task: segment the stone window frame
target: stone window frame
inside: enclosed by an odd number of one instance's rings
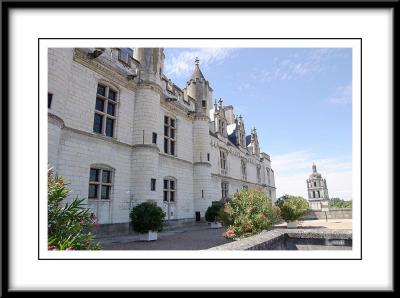
[[[152,191],[156,191],[156,180],[155,178],[151,178],[150,183],[151,181],[150,186],[150,190]]]
[[[158,145],[157,144],[157,138],[158,136],[156,132],[152,132],[152,144]]]
[[[102,135],[109,138],[116,138],[117,114],[119,102],[119,97],[120,93],[117,88],[103,81],[98,81],[96,89],[96,98],[95,103],[94,116],[99,115],[102,117],[101,124],[101,132],[95,131],[95,118],[93,121],[93,132],[96,134]],[[112,136],[107,135],[107,121],[108,119],[112,121],[113,128],[112,129]],[[98,111],[97,107],[97,101],[99,100],[103,102],[103,109]],[[104,95],[98,93],[99,86],[105,87],[105,91]],[[109,98],[110,90],[116,94],[114,99]],[[114,107],[113,114],[109,114],[109,105],[112,105]]]
[[[220,148],[220,159],[219,157],[220,169],[221,173],[226,175],[228,172],[228,151],[224,149]]]
[[[164,130],[163,135],[164,133],[163,141],[164,139],[163,146],[163,151],[166,155],[167,154],[174,156],[177,156],[177,121],[176,117],[171,116],[167,115],[164,115],[163,126]],[[173,151],[173,155],[171,152],[171,148],[174,148]],[[171,137],[171,133],[173,130],[173,138]],[[167,131],[168,135],[165,135]],[[174,125],[171,124],[174,123]],[[165,120],[168,119],[167,121]],[[173,147],[172,146],[173,143]]]
[[[221,194],[222,200],[225,200],[229,198],[229,182],[225,180],[221,181]]]
[[[176,203],[177,199],[177,180],[176,178],[171,176],[168,176],[163,178],[163,202],[166,203]],[[173,194],[173,200],[171,200],[171,194]],[[173,182],[173,188],[172,186],[171,182]]]
[[[221,119],[218,119],[218,133],[222,135],[223,136],[225,136],[227,131],[226,128],[227,126],[225,120]]]
[[[88,196],[87,196],[90,201],[111,201],[113,197],[113,188],[115,181],[115,169],[110,166],[102,164],[92,164],[89,168],[89,181]],[[109,187],[108,198],[102,198],[102,190],[103,186],[105,187]],[[103,179],[103,175],[104,171],[105,171],[109,172],[110,176],[108,177],[110,178],[109,182],[104,182]],[[95,186],[96,190],[96,197],[90,197],[90,188],[91,186]],[[91,180],[91,174],[92,170],[96,170],[98,171],[97,180]]]
[[[259,165],[257,165],[256,169],[256,173],[257,183],[261,183],[261,166]]]

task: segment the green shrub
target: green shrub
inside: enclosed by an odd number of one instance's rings
[[[222,209],[222,205],[220,204],[213,204],[207,208],[205,215],[205,218],[207,222],[215,222],[219,220],[218,216],[221,209]]]
[[[346,201],[339,198],[333,198],[329,200],[329,208],[333,208],[331,209],[338,208],[352,208],[352,201]]]
[[[241,191],[234,194],[232,199],[228,201],[220,212],[219,217],[223,224],[228,227],[227,231],[231,234],[226,236],[232,238],[245,237],[257,234],[264,230],[268,230],[279,221],[279,209],[273,204],[272,199],[267,196],[265,192],[258,190],[250,190],[242,189]]]
[[[294,196],[286,195],[280,198],[279,198],[275,204],[280,208],[281,217],[287,222],[295,221],[300,219],[304,217],[308,212],[309,208],[309,204],[307,200],[301,197],[297,196]]]
[[[146,233],[149,231],[161,231],[163,227],[163,223],[165,216],[165,212],[153,202],[144,202],[132,208],[130,215],[131,222],[133,226],[133,230],[140,233]]]
[[[68,195],[70,191],[64,183],[63,177],[54,177],[51,168],[48,172],[48,250],[97,250],[101,248],[99,243],[93,244],[94,237],[91,232],[94,225],[96,225],[95,218],[91,213],[89,209],[85,208],[84,199],[75,198],[71,203],[62,204],[62,202]]]

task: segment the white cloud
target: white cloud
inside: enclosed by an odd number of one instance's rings
[[[196,57],[198,57],[200,61],[200,64],[203,69],[208,67],[210,64],[215,63],[221,62],[225,59],[232,56],[236,49],[232,48],[201,48],[197,49],[189,49],[181,52],[177,55],[171,55],[168,57],[166,57],[164,70],[167,76],[184,77],[189,77],[194,68],[194,62]]]
[[[275,156],[272,161],[272,166],[275,172],[275,178],[277,190],[277,197],[281,196],[285,194],[299,195],[307,198],[307,190],[306,181],[311,173],[313,161],[316,164],[318,172],[326,179],[328,187],[329,197],[339,197],[347,200],[352,198],[352,165],[348,158],[337,157],[321,159],[312,159],[312,153],[305,151],[297,151]]]
[[[305,54],[301,53],[292,53],[283,58],[275,57],[273,60],[273,65],[270,71],[263,70],[259,70],[251,75],[252,79],[256,79],[260,81],[285,81],[299,79],[316,75],[325,71],[331,70],[335,68],[335,65],[329,62],[329,58],[341,56],[343,55],[340,49],[326,48],[321,48],[319,49],[311,49]]]
[[[352,102],[352,86],[350,83],[349,85],[343,86],[337,88],[334,95],[330,98],[328,100],[329,103],[336,104],[348,104]]]

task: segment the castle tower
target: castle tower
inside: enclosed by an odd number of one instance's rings
[[[307,180],[308,198],[311,210],[321,210],[321,204],[324,203],[328,203],[329,199],[327,186],[326,181],[324,178],[322,178],[321,174],[317,172],[317,169],[315,164],[313,164],[312,168],[313,172],[309,177]]]
[[[133,199],[134,203],[139,203],[149,200],[156,201],[159,206],[162,207],[162,177],[158,177],[159,157],[159,145],[153,143],[153,135],[158,133],[160,125],[160,102],[163,91],[161,85],[161,74],[163,66],[164,55],[162,48],[135,48],[134,54],[134,58],[140,62],[139,76],[139,80],[135,94],[135,98],[133,118],[133,139],[132,162],[132,179]],[[156,179],[157,191],[149,191],[151,179]],[[159,144],[161,138],[156,138]]]
[[[193,181],[194,193],[194,208],[195,212],[200,212],[201,217],[204,217],[206,209],[211,205],[212,199],[211,176],[211,171],[210,154],[211,150],[210,146],[209,123],[210,119],[208,115],[208,111],[211,104],[212,94],[212,90],[202,73],[199,66],[199,59],[196,57],[195,64],[195,68],[191,77],[187,84],[187,91],[188,95],[195,99],[196,103],[193,125],[193,171],[194,177]]]

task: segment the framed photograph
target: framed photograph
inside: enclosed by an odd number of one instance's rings
[[[43,290],[109,290],[113,291],[166,290],[367,290],[394,291],[392,158],[393,122],[395,30],[397,2],[282,2],[257,3],[231,2],[231,9],[221,7],[222,3],[191,3],[202,9],[189,8],[189,4],[159,3],[154,7],[142,2],[117,3],[99,2],[96,9],[88,9],[88,3],[64,2],[59,9],[56,3],[41,3],[34,9],[17,2],[3,2],[3,45],[2,158],[3,222],[3,244],[2,274],[9,277],[2,286],[3,292]]]

